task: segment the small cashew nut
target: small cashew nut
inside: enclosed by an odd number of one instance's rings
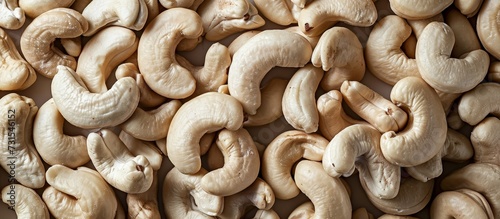
[[[96,169],[109,184],[118,189],[127,193],[142,193],[148,190],[152,184],[153,178],[153,170],[145,156],[141,155],[133,156],[122,141],[111,130],[104,129],[96,133],[90,133],[87,138],[88,153]]]
[[[24,186],[20,184],[11,184],[4,187],[1,192],[2,194],[2,201],[6,204],[10,206],[9,209],[15,210],[17,218],[31,218],[50,219],[50,215],[47,207],[39,195],[32,189]]]
[[[477,163],[490,163],[495,164],[500,166],[500,149],[498,146],[498,142],[500,142],[500,120],[495,117],[488,117],[475,126],[471,133],[470,137],[474,151],[474,161]]]
[[[484,0],[478,14],[477,19],[476,30],[479,38],[482,44],[486,51],[497,59],[500,59],[500,50],[496,47],[500,42],[500,27],[498,23],[496,18],[498,13],[500,9],[500,2],[492,0]]]
[[[18,6],[18,1],[16,0],[3,0],[0,4],[0,27],[8,29],[17,29],[21,28],[24,24],[26,19],[25,14],[25,10],[22,8]]]
[[[389,0],[392,11],[397,15],[406,19],[413,20],[424,19],[432,17],[440,13],[449,6],[453,4],[453,0],[409,0]]]
[[[288,218],[291,219],[292,219],[313,218],[314,216],[315,211],[314,210],[314,206],[312,202],[310,201],[306,201],[294,209],[290,214]]]
[[[483,0],[454,0],[454,5],[462,14],[467,16],[467,18],[469,18],[475,16],[479,11],[483,2]]]
[[[272,78],[261,90],[261,96],[262,102],[255,115],[248,115],[246,121],[243,122],[244,126],[260,126],[274,122],[278,119],[283,115],[282,104],[275,104],[282,102],[284,94],[288,84],[288,80],[277,78]]]
[[[500,97],[497,92],[500,92],[500,84],[492,82],[485,83],[481,83],[473,89],[463,94],[459,102],[458,107],[458,111],[459,115],[462,120],[470,125],[475,126],[484,119],[487,115],[491,114],[495,116],[500,117]]]
[[[153,143],[144,141],[137,139],[123,131],[121,131],[119,135],[120,139],[131,153],[134,156],[142,155],[147,158],[153,170],[159,170],[162,164],[163,155],[159,148],[155,145]]]
[[[265,0],[254,0],[255,5],[260,12],[267,18],[271,21],[279,25],[283,26],[287,26],[297,22],[294,16],[291,11],[294,4],[293,4],[291,0],[271,0],[273,1]]]
[[[153,174],[153,181],[151,186],[148,190],[143,193],[135,194],[127,194],[126,201],[128,208],[128,219],[139,219],[143,218],[154,219],[160,219],[161,217],[160,212],[158,206],[158,179],[157,170]]]
[[[31,18],[35,18],[47,11],[57,8],[67,8],[71,6],[75,0],[47,0],[43,1],[31,0],[19,0],[19,5],[26,15],[27,16]]]
[[[490,207],[486,199],[479,193],[472,190],[466,189],[459,189],[461,190],[443,192],[437,195],[434,199],[431,206],[430,213],[431,217],[436,219],[455,218],[465,218],[492,219],[494,218]]]
[[[168,9],[177,8],[185,8],[190,9],[194,11],[205,1],[203,0],[159,0],[159,3],[164,7]]]

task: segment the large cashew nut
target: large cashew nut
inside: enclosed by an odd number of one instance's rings
[[[474,149],[474,158],[475,162],[493,163],[500,166],[500,147],[498,147],[498,142],[500,142],[500,120],[495,117],[488,117],[474,127],[474,129],[472,130],[470,138]]]
[[[500,97],[498,94],[500,91],[500,84],[491,82],[486,83],[482,83],[477,86],[473,89],[465,93],[461,98],[458,105],[458,112],[461,119],[465,122],[472,126],[476,125],[480,122],[489,114],[500,117]]]
[[[392,11],[399,16],[407,19],[412,20],[424,19],[432,17],[440,13],[449,6],[453,4],[453,0],[389,0]]]
[[[434,199],[431,206],[430,212],[431,218],[439,219],[452,218],[463,218],[494,219],[493,214],[491,209],[486,199],[479,193],[472,190],[466,189],[462,189],[455,191],[449,191],[443,192],[437,195]]]
[[[500,10],[500,2],[493,0],[484,0],[478,14],[476,28],[478,36],[484,48],[492,55],[497,59],[500,59],[500,50],[496,47],[500,42],[500,27],[496,19],[497,15]]]
[[[47,207],[39,195],[32,189],[19,184],[11,184],[4,187],[1,192],[2,200],[5,204],[9,205],[9,209],[16,211],[17,218],[31,218],[50,219],[50,215]]]
[[[275,78],[270,80],[266,86],[261,89],[261,96],[262,100],[261,105],[257,110],[256,115],[248,115],[246,121],[244,121],[244,126],[259,126],[271,123],[278,119],[283,115],[282,104],[278,104],[283,101],[283,95],[288,85],[288,81],[283,79]]]

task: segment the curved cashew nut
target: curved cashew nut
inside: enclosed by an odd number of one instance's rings
[[[1,192],[2,200],[5,204],[9,205],[9,209],[15,210],[17,218],[31,218],[50,219],[50,215],[47,207],[39,195],[32,189],[24,186],[20,184],[11,184],[4,187]]]
[[[440,13],[449,6],[453,4],[453,0],[425,0],[421,1],[417,0],[389,0],[392,11],[399,16],[409,20],[413,20],[424,19],[432,17]]]
[[[275,104],[282,102],[284,94],[288,84],[288,80],[278,78],[274,78],[269,81],[261,90],[261,96],[262,102],[255,115],[248,115],[246,121],[243,122],[244,126],[259,126],[271,123],[278,119],[283,115],[282,104]]]
[[[290,199],[298,195],[300,192],[291,176],[293,164],[303,158],[316,161],[321,161],[324,151],[328,144],[328,141],[320,135],[316,134],[309,134],[296,130],[287,131],[277,136],[267,147],[264,152],[261,169],[262,177],[272,188],[277,198],[285,200]]]
[[[156,170],[153,174],[153,181],[151,186],[148,190],[143,193],[135,194],[127,194],[126,198],[126,202],[128,207],[128,219],[139,219],[143,218],[156,219],[160,219],[161,217],[158,205],[158,175]]]
[[[300,30],[299,26],[290,26],[292,27],[285,28],[285,30],[290,31],[294,33],[296,33],[300,35],[306,39],[311,45],[313,49],[313,51],[318,44],[321,37],[322,36],[311,36],[307,35]]]
[[[479,193],[472,190],[466,189],[463,189],[455,191],[449,191],[443,192],[437,195],[434,199],[431,206],[430,213],[431,217],[436,219],[453,218],[469,218],[492,219],[494,218],[490,207],[486,199]]]
[[[22,90],[27,88],[34,84],[36,80],[37,76],[35,71],[24,59],[20,54],[13,41],[9,36],[4,30],[0,29],[0,61],[5,64],[0,65],[0,90]]]
[[[268,209],[270,210],[257,210],[253,218],[251,219],[280,219],[279,215],[272,209]]]
[[[3,0],[0,4],[0,27],[8,29],[17,29],[21,28],[24,24],[26,19],[25,14],[25,9],[18,6],[18,1],[16,0]]]
[[[323,167],[328,174],[333,177],[339,177],[340,175],[349,176],[353,173],[355,166],[359,171],[359,177],[365,181],[370,192],[376,197],[386,199],[394,198],[398,194],[400,183],[400,167],[392,164],[385,160],[381,152],[379,143],[381,134],[374,128],[368,125],[353,125],[344,129],[335,136],[330,142],[326,148],[322,159]]]
[[[255,5],[260,12],[267,18],[271,21],[279,25],[286,26],[291,25],[289,24],[297,23],[296,19],[293,14],[292,11],[293,4],[291,0],[271,0],[273,1],[265,0],[254,0]]]
[[[475,16],[479,11],[483,2],[483,0],[454,0],[454,5],[462,14],[467,16],[467,18]]]
[[[89,26],[88,30],[83,33],[84,36],[91,36],[104,27],[110,25],[122,26],[134,30],[140,30],[144,27],[148,17],[148,8],[144,0],[132,0],[120,1],[120,5],[114,2],[105,0],[93,0],[84,9],[81,14],[88,22]]]
[[[313,218],[314,216],[315,211],[313,203],[310,201],[306,201],[297,207],[290,213],[289,218],[292,219],[309,218]]]
[[[193,174],[183,174],[174,166],[167,174],[164,180],[163,187],[163,191],[162,195],[164,208],[167,218],[212,218],[211,216],[220,215],[223,209],[224,201],[224,197],[210,194],[203,190],[200,185],[202,177],[208,172],[202,168],[197,172]]]
[[[392,131],[396,132],[404,128],[406,125],[408,118],[407,114],[401,109],[390,101],[361,83],[356,81],[344,81],[341,86],[340,90],[344,97],[344,99],[348,106],[358,115],[369,123],[375,128],[381,132],[385,132]]]
[[[474,151],[474,159],[477,163],[481,162],[488,163],[492,163],[500,166],[500,149],[498,146],[498,142],[500,142],[500,120],[495,117],[488,117],[475,126],[471,133],[470,137]]]
[[[411,36],[412,30],[408,23],[401,17],[394,15],[388,15],[380,20],[374,25],[366,43],[365,53],[366,65],[369,71],[377,78],[390,85],[396,84],[396,82],[405,77],[411,76],[420,77],[416,60],[409,57],[409,54],[402,51],[401,47],[409,38]]]
[[[152,143],[144,141],[137,139],[123,131],[121,131],[119,135],[120,139],[131,153],[134,156],[142,155],[147,158],[153,170],[159,170],[161,166],[163,158],[163,154],[158,147]]]
[[[57,8],[67,8],[71,6],[75,0],[48,0],[44,1],[30,0],[19,0],[19,5],[26,15],[27,16],[31,18],[35,18],[47,11]]]
[[[500,59],[500,50],[496,47],[500,42],[500,27],[496,19],[498,13],[500,9],[500,2],[492,0],[484,0],[478,14],[477,19],[476,30],[479,38],[482,44],[486,51],[497,59]]]
[[[201,167],[200,148],[200,140],[204,134],[214,132],[224,128],[232,131],[237,130],[242,127],[244,117],[242,108],[239,102],[234,98],[228,95],[214,92],[209,92],[196,97],[187,102],[182,105],[172,119],[168,132],[166,142],[166,147],[170,161],[177,167],[180,172],[188,174],[198,172]]]
[[[32,188],[40,188],[44,186],[45,182],[45,169],[42,160],[39,156],[33,144],[32,133],[33,121],[38,109],[33,99],[13,93],[9,93],[0,99],[1,116],[0,121],[0,146],[1,166],[9,175],[9,181],[16,180],[23,185]]]
[[[109,184],[118,189],[127,193],[143,193],[149,189],[153,180],[153,170],[146,157],[142,155],[133,156],[122,141],[111,130],[104,129],[96,133],[89,133],[87,140],[88,153],[96,169]]]
[[[67,66],[72,69],[76,69],[77,64],[75,58],[64,53],[51,44],[58,38],[73,38],[78,37],[88,29],[88,22],[80,13],[71,9],[63,8],[57,8],[46,12],[36,18],[27,26],[20,39],[20,47],[23,54],[28,63],[39,73],[48,78],[53,78],[58,71],[57,66],[62,65]]]
[[[352,212],[351,202],[347,191],[340,179],[330,177],[324,170],[320,162],[304,160],[298,163],[296,167],[294,176],[296,181],[297,187],[310,199],[314,206],[314,214],[312,218],[351,218]],[[325,196],[325,192],[336,195],[329,195]]]
[[[390,96],[393,103],[406,111],[409,116],[406,127],[401,131],[397,133],[392,131],[387,132],[382,135],[380,144],[383,155],[390,162],[402,166],[415,166],[423,163],[429,160],[441,151],[446,139],[446,133],[447,129],[446,116],[436,92],[420,78],[414,77],[407,77],[397,82],[392,89]]]
[[[159,3],[164,7],[168,9],[177,8],[186,8],[196,11],[199,6],[205,1],[203,0],[159,0]]]
[[[33,123],[33,136],[34,144],[41,158],[50,165],[59,164],[64,165],[71,168],[75,168],[84,164],[91,160],[87,152],[87,143],[86,137],[81,135],[77,136],[68,136],[63,133],[64,118],[60,113],[52,98],[50,99],[40,107]]]
[[[466,53],[476,50],[481,49],[481,45],[476,32],[469,21],[466,16],[465,16],[455,9],[449,9],[444,15],[444,19],[446,23],[453,31],[455,38],[455,43],[451,55],[453,57],[459,57]]]
[[[137,86],[132,78],[123,78],[116,81],[112,88],[104,93],[90,93],[80,79],[73,70],[65,66],[57,66],[58,72],[52,81],[51,88],[51,92],[54,101],[63,117],[70,123],[78,127],[90,129],[97,128],[117,126],[127,120],[134,112],[137,107],[139,100],[139,91]]]
[[[500,92],[500,84],[491,82],[486,83],[482,83],[477,86],[473,89],[463,94],[459,102],[458,107],[458,111],[459,115],[462,120],[470,125],[474,126],[481,122],[489,113],[500,118],[500,97],[497,92]]]
[[[461,93],[470,90],[480,83],[487,74],[490,61],[488,53],[480,49],[472,51],[463,55],[461,59],[451,58],[450,57],[455,41],[454,31],[446,24],[441,22],[432,22],[425,27],[421,35],[418,39],[416,50],[416,58],[419,71],[421,76],[429,85],[437,90],[447,93]]]
[[[75,170],[62,165],[57,164],[52,166],[47,170],[46,175],[47,182],[50,186],[44,190],[42,197],[52,215],[57,218],[62,218],[66,217],[75,218],[81,217],[88,218],[113,218],[116,212],[118,203],[113,190],[95,170],[85,167],[79,167]]]
[[[244,111],[250,115],[254,115],[261,104],[260,84],[262,80],[271,68],[278,66],[283,67],[304,67],[310,59],[312,53],[312,49],[310,44],[304,37],[286,30],[265,30],[250,39],[234,54],[232,63],[229,69],[228,78],[228,85],[231,96],[234,96],[243,106]]]
[[[174,8],[160,13],[156,18],[151,21],[144,31],[139,41],[138,52],[138,66],[146,82],[152,90],[161,95],[170,98],[184,98],[189,96],[195,91],[196,85],[196,81],[189,71],[180,65],[175,58],[175,50],[177,46],[182,39],[191,39],[198,38],[203,32],[203,28],[201,19],[197,13],[191,10],[182,8]]]
[[[288,123],[298,130],[301,130],[307,133],[317,132],[319,124],[319,117],[316,105],[315,93],[324,74],[323,69],[315,67],[311,64],[308,64],[296,71],[288,83],[282,98],[282,108],[284,117]]]
[[[320,67],[326,72],[321,83],[321,87],[325,90],[339,89],[343,81],[348,80],[360,80],[364,77],[365,71],[365,63],[363,55],[363,48],[357,36],[350,30],[344,27],[333,27],[324,32],[318,42],[313,52],[311,59],[312,64],[316,67]]]
[[[61,45],[68,54],[69,55],[74,57],[78,57],[81,53],[82,47],[82,39],[81,37],[77,37],[75,38],[66,38],[60,39],[60,41]]]

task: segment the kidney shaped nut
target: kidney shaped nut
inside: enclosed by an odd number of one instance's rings
[[[228,95],[214,92],[209,92],[196,97],[187,102],[182,105],[172,119],[168,132],[166,142],[166,149],[170,160],[177,168],[181,173],[192,174],[198,172],[201,167],[200,148],[200,140],[203,135],[220,130],[224,128],[233,131],[237,130],[242,127],[244,117],[242,107],[236,99]]]
[[[41,159],[38,154],[33,144],[32,133],[33,121],[38,109],[33,99],[14,93],[10,93],[0,98],[0,143],[0,154],[1,166],[9,175],[9,181],[15,180],[25,186],[32,188],[40,188],[44,186],[45,182],[45,169]]]
[[[300,191],[292,177],[292,168],[295,163],[303,158],[316,161],[321,161],[324,151],[328,144],[328,141],[320,135],[316,134],[309,134],[296,130],[291,130],[278,135],[266,148],[263,156],[261,170],[263,179],[271,186],[277,198],[285,200],[290,199],[298,195]]]
[[[88,30],[88,22],[80,13],[74,10],[65,8],[57,8],[46,12],[36,18],[27,26],[20,39],[20,47],[23,54],[29,64],[39,73],[48,78],[53,78],[58,71],[57,66],[60,65],[67,66],[72,69],[76,69],[77,64],[75,58],[65,54],[52,45],[57,38],[73,38],[78,37]]]
[[[475,50],[465,54],[460,59],[450,58],[455,42],[455,38],[453,30],[445,23],[439,22],[432,22],[426,26],[418,40],[416,50],[416,58],[419,71],[422,77],[429,85],[437,90],[447,93],[461,93],[470,90],[480,83],[487,74],[490,61],[488,53],[480,49]]]
[[[154,219],[161,219],[160,211],[158,205],[158,175],[156,171],[153,174],[153,181],[151,186],[148,190],[143,193],[135,194],[127,194],[126,201],[128,208],[128,218],[133,219],[139,219],[143,218]]]
[[[312,50],[311,45],[304,37],[286,30],[265,30],[250,39],[234,54],[232,63],[229,69],[228,81],[228,85],[231,96],[234,96],[243,106],[244,111],[250,115],[254,115],[261,104],[260,84],[265,75],[274,67],[304,67],[311,58]]]
[[[288,80],[277,78],[272,78],[261,90],[261,106],[257,110],[256,114],[252,115],[248,115],[246,121],[243,122],[244,126],[260,126],[274,122],[278,119],[283,115],[282,104],[278,104],[283,101],[283,96],[288,84]]]
[[[161,95],[170,98],[185,98],[191,95],[195,91],[196,85],[196,81],[189,71],[183,67],[176,61],[175,54],[175,49],[181,40],[198,38],[203,32],[203,28],[201,19],[197,13],[191,10],[182,8],[174,8],[160,13],[157,17],[150,22],[144,31],[139,41],[138,52],[138,66],[146,82],[152,90]]]
[[[144,141],[137,139],[123,131],[121,131],[119,135],[120,139],[131,153],[134,156],[142,155],[147,158],[153,170],[159,170],[162,164],[163,155],[159,148],[155,144],[151,142]]]
[[[79,167],[75,170],[62,165],[57,164],[50,167],[46,173],[47,182],[50,186],[43,191],[42,198],[46,204],[52,216],[56,218],[113,218],[117,209],[117,200],[113,190],[95,170],[85,167]]]
[[[210,194],[203,190],[200,185],[202,177],[208,172],[202,168],[197,172],[193,174],[184,174],[179,171],[177,167],[173,167],[167,174],[164,180],[162,193],[164,210],[167,218],[213,218],[212,216],[218,215],[222,212],[224,204],[224,197]]]
[[[359,177],[362,178],[371,193],[376,197],[386,199],[394,198],[398,194],[400,183],[400,179],[401,175],[399,166],[392,164],[385,160],[381,152],[379,143],[381,134],[376,129],[369,125],[353,125],[344,129],[335,136],[330,142],[326,148],[322,159],[323,167],[328,174],[333,177],[338,177],[341,175],[348,177],[353,173],[355,166],[359,171]]]
[[[43,1],[31,0],[19,0],[19,5],[26,15],[31,18],[35,18],[39,16],[41,14],[47,11],[57,8],[67,8],[71,6],[75,0],[47,0]]]
[[[389,0],[392,11],[397,15],[406,19],[413,20],[424,19],[432,17],[440,13],[449,6],[453,4],[453,0],[425,0],[421,1],[417,0]]]
[[[458,107],[458,111],[459,115],[462,120],[470,125],[475,126],[484,119],[487,115],[491,114],[495,116],[500,117],[500,97],[498,94],[500,91],[500,84],[492,82],[482,83],[477,86],[473,89],[463,94],[459,102]]]
[[[51,88],[51,93],[55,103],[60,112],[67,121],[75,126],[88,129],[95,128],[99,128],[116,126],[127,120],[134,112],[137,107],[139,100],[139,91],[137,86],[132,78],[123,78],[116,81],[112,88],[104,93],[92,93],[88,91],[78,75],[71,69],[65,66],[57,66],[58,72],[52,81]]]
[[[18,1],[16,0],[5,0],[1,2],[0,7],[0,27],[8,29],[17,29],[21,28],[24,24],[26,19],[25,17],[25,13],[24,9],[20,8],[18,5]]]
[[[431,218],[439,219],[452,218],[467,218],[494,219],[493,214],[489,205],[486,199],[479,193],[472,190],[466,189],[461,189],[454,191],[448,191],[440,193],[435,197],[432,203],[430,211]]]
[[[27,218],[25,219],[31,218],[50,219],[50,215],[47,207],[39,195],[32,189],[24,186],[20,184],[11,184],[4,187],[1,192],[2,194],[2,200],[5,204],[9,205],[9,209],[14,210],[18,219]]]
[[[429,160],[441,151],[446,139],[446,133],[447,129],[446,116],[436,92],[420,78],[414,77],[407,77],[397,82],[392,89],[390,96],[393,103],[407,112],[409,116],[407,124],[405,128],[399,132],[390,131],[383,134],[380,143],[382,152],[385,158],[391,163],[406,167],[419,165]]]
[[[472,145],[474,149],[474,159],[476,163],[482,162],[495,164],[500,166],[500,147],[498,147],[498,142],[500,142],[500,120],[495,117],[488,117],[475,126],[471,133],[470,138]]]
[[[481,43],[485,49],[487,51],[493,56],[497,59],[500,59],[500,50],[496,47],[500,42],[500,27],[497,21],[497,15],[500,10],[500,2],[493,0],[484,0],[480,9],[477,17],[477,21],[476,30]]]

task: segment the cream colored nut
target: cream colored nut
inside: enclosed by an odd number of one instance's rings
[[[63,8],[57,8],[46,12],[36,18],[27,26],[20,39],[20,47],[23,54],[28,63],[40,74],[48,78],[53,78],[58,71],[57,66],[60,65],[67,66],[72,69],[76,69],[77,64],[75,58],[64,53],[52,45],[57,38],[74,38],[83,34],[88,28],[88,22],[80,13],[71,9]]]
[[[257,210],[253,218],[251,219],[280,219],[279,215],[272,209],[268,209],[270,210]]]
[[[416,37],[418,39],[427,25],[431,23],[436,21],[439,22],[444,22],[444,18],[441,12],[438,14],[429,18],[424,19],[412,20],[407,20],[407,23],[411,26],[413,33]]]
[[[500,120],[495,117],[488,117],[475,126],[471,133],[470,139],[472,143],[474,150],[474,159],[476,163],[482,162],[495,164],[500,166],[500,149],[498,146],[498,142],[500,142]]]
[[[497,21],[497,15],[500,9],[500,2],[492,0],[484,0],[477,16],[476,30],[479,38],[482,44],[486,51],[497,59],[500,59],[500,51],[497,46],[500,42],[500,27]]]
[[[344,129],[335,136],[330,142],[326,148],[323,157],[322,162],[324,170],[332,177],[338,177],[341,175],[348,177],[353,173],[355,166],[359,171],[359,177],[363,179],[367,187],[373,196],[384,199],[389,199],[393,198],[397,195],[399,190],[401,173],[400,172],[400,167],[392,164],[385,160],[381,152],[379,144],[381,133],[370,125],[353,125]]]
[[[296,130],[290,130],[279,135],[269,144],[264,152],[261,169],[262,177],[272,188],[277,198],[285,200],[290,199],[298,195],[300,191],[293,179],[291,175],[292,166],[298,161],[303,158],[315,161],[321,161],[323,156],[324,151],[328,144],[328,141],[320,135],[316,134],[309,134]]]
[[[121,131],[119,135],[120,139],[131,153],[134,156],[142,155],[147,158],[153,170],[159,170],[162,164],[163,159],[163,155],[157,146],[150,142],[148,142],[137,139],[123,131]]]
[[[488,81],[500,83],[500,62],[498,61],[492,61],[489,68],[487,77]]]
[[[201,18],[192,10],[181,8],[174,8],[161,13],[154,19],[149,24],[144,31],[139,41],[138,52],[138,66],[146,82],[152,90],[161,95],[170,98],[184,98],[189,96],[195,91],[196,85],[196,81],[189,71],[183,67],[176,61],[175,54],[175,50],[177,46],[182,39],[192,39],[201,36],[203,29]]]
[[[39,109],[33,123],[33,135],[34,145],[40,156],[49,165],[61,164],[71,168],[75,168],[81,166],[90,161],[87,151],[87,142],[86,137],[81,135],[75,136],[71,136],[64,134],[63,127],[65,121],[54,102],[53,99],[48,99]]]
[[[304,160],[298,163],[296,167],[294,176],[296,181],[297,187],[310,199],[314,206],[314,215],[310,218],[351,218],[352,212],[351,201],[347,191],[340,179],[330,177],[324,170],[320,162]],[[325,195],[325,193],[332,194],[336,195]]]
[[[480,9],[483,2],[483,0],[454,0],[454,5],[462,14],[467,16],[467,18],[472,17],[476,15]]]
[[[284,30],[266,30],[253,37],[246,43],[234,54],[232,63],[229,69],[228,78],[228,83],[230,94],[236,98],[243,106],[244,111],[248,114],[254,115],[261,104],[260,84],[265,75],[274,67],[304,67],[310,59],[312,52],[311,44],[304,38],[297,34]]]
[[[71,9],[73,9],[81,13],[82,13],[85,8],[92,0],[74,0],[72,6],[71,4]]]
[[[82,41],[81,43],[82,38],[81,37],[77,37],[75,38],[66,38],[60,39],[61,46],[62,46],[69,56],[77,57],[81,54],[82,46]]]
[[[486,199],[479,193],[472,190],[466,189],[454,191],[448,191],[440,193],[436,196],[432,202],[430,213],[431,217],[436,219],[453,218],[470,218],[493,219],[493,214],[489,205]]]
[[[411,35],[412,29],[404,19],[395,15],[388,15],[380,20],[374,25],[366,43],[365,54],[366,65],[369,71],[377,78],[390,85],[394,85],[396,82],[405,77],[411,76],[420,77],[416,60],[414,58],[410,58],[408,53],[405,53],[401,48],[405,41],[407,41]]]
[[[143,193],[135,194],[127,194],[126,201],[128,208],[128,219],[139,219],[143,218],[154,219],[160,219],[161,217],[160,211],[158,205],[158,176],[157,171],[154,171],[153,176],[153,181],[151,186],[148,190]]]
[[[307,133],[317,132],[319,124],[319,117],[316,105],[315,93],[324,74],[323,69],[315,67],[311,64],[308,64],[296,71],[288,83],[282,98],[282,108],[284,117],[288,123],[298,130],[301,130]]]
[[[57,8],[67,8],[71,6],[75,0],[46,0],[42,1],[32,0],[19,0],[19,5],[26,15],[31,18],[35,18],[47,11]]]
[[[425,0],[421,1],[415,0],[389,0],[392,11],[399,16],[407,19],[412,20],[425,19],[436,15],[440,13],[449,6],[453,4],[453,0]]]
[[[244,117],[242,107],[236,99],[228,95],[214,92],[209,92],[194,98],[183,104],[174,116],[171,122],[167,136],[166,147],[170,161],[176,166],[181,173],[192,174],[198,172],[201,167],[200,148],[200,140],[203,135],[220,130],[224,128],[233,131],[240,129],[242,126]]]
[[[224,204],[224,197],[220,196],[216,196],[206,192],[202,189],[200,184],[203,177],[207,172],[206,170],[202,168],[197,172],[193,174],[184,174],[179,171],[177,167],[173,167],[167,174],[164,180],[162,193],[164,210],[167,218],[213,218],[212,216],[218,215],[222,212]]]
[[[268,19],[273,22],[279,25],[286,26],[291,25],[289,24],[297,23],[296,19],[292,13],[291,9],[292,9],[293,5],[292,1],[288,0],[254,0],[255,5],[260,12]]]
[[[416,58],[419,71],[421,76],[429,85],[437,90],[447,93],[461,93],[469,90],[473,88],[483,80],[487,73],[489,65],[489,54],[480,49],[472,51],[463,55],[460,59],[450,58],[451,53],[455,42],[455,37],[452,29],[447,24],[440,22],[432,22],[426,26],[418,40],[416,50]]]
[[[273,191],[267,183],[263,180],[259,178],[255,178],[257,179],[247,188],[240,192],[230,196],[224,197],[224,210],[220,215],[216,216],[221,219],[225,219],[242,218],[245,214],[249,207],[255,207],[260,210],[270,210],[275,203],[275,199]],[[266,212],[261,212],[261,214],[266,214]],[[260,216],[266,218],[266,217]]]
[[[261,32],[263,32],[259,30],[251,30],[243,32],[239,35],[229,44],[228,49],[231,57],[233,57],[237,50],[238,50],[250,39]]]
[[[96,33],[102,28],[106,26],[112,25],[125,27],[134,30],[140,30],[144,27],[148,17],[148,8],[144,0],[130,0],[120,1],[118,5],[116,2],[105,0],[92,0],[85,8],[81,14],[88,22],[89,26],[88,30],[83,33],[84,36],[91,36]]]
[[[78,59],[76,71],[90,92],[95,93],[103,93],[107,91],[106,81],[107,79],[115,68],[133,54],[137,49],[138,43],[138,39],[133,31],[123,27],[113,26],[105,28],[101,31],[93,36],[85,45]]]
[[[62,165],[57,164],[50,167],[46,173],[47,182],[50,186],[43,191],[42,198],[46,204],[52,216],[56,218],[113,218],[117,209],[117,200],[112,188],[104,180],[97,171],[86,167],[79,167],[75,170]]]
[[[27,88],[34,84],[37,78],[35,71],[24,59],[19,52],[15,45],[13,41],[5,31],[0,28],[0,62],[3,63],[0,67],[0,90],[22,90]]]
[[[406,127],[408,117],[404,110],[403,110],[373,90],[359,82],[355,81],[344,81],[341,86],[340,90],[344,97],[345,103],[358,115],[365,120],[382,133],[390,131],[396,132]]]
[[[377,18],[377,10],[372,0],[342,0],[338,1],[322,0],[315,0],[308,4],[307,4],[305,8],[301,10],[298,20],[298,24],[302,32],[310,36],[317,36],[322,34],[326,30],[332,26],[334,22],[340,21],[350,25],[365,27],[373,25]]]
[[[401,108],[406,111],[409,116],[407,124],[405,128],[399,132],[390,131],[383,134],[380,143],[382,152],[385,158],[391,163],[406,167],[419,165],[429,160],[440,152],[446,140],[446,133],[447,129],[446,116],[439,99],[434,90],[421,79],[416,77],[407,77],[397,82],[392,89],[391,94],[391,101]]]
[[[201,137],[200,142],[200,155],[204,155],[208,152],[211,147],[216,135],[215,134],[217,133],[207,133]],[[167,150],[166,147],[166,138],[162,138],[164,139],[157,140],[155,141],[156,145],[164,155],[168,156]],[[219,166],[222,167],[222,166],[223,165]]]
[[[45,182],[45,169],[42,160],[39,156],[33,143],[32,128],[34,119],[38,109],[33,99],[14,93],[10,93],[0,98],[0,112],[1,116],[0,121],[0,154],[1,166],[9,175],[9,181],[14,180],[27,187],[32,188],[40,188],[44,186]]]
[[[26,19],[25,14],[25,10],[22,8],[18,6],[18,1],[16,0],[3,0],[0,5],[0,27],[8,29],[17,29],[21,28],[24,24]]]
[[[345,128],[351,125],[356,124],[368,124],[367,122],[353,119],[353,118],[346,114],[342,106],[343,96],[340,91],[336,90],[332,90],[320,96],[317,101],[317,106],[319,114],[319,129],[322,134],[326,139],[330,140],[338,133]]]
[[[307,201],[300,205],[291,212],[288,218],[291,219],[311,218],[313,218],[315,211],[313,203],[311,201]]]
[[[145,3],[147,7],[148,13],[148,19],[147,17],[146,25],[157,16],[160,12],[159,1],[155,0],[144,0]]]
[[[311,45],[313,49],[314,50],[318,43],[321,37],[321,35],[319,36],[310,36],[306,34],[300,30],[299,26],[292,26],[287,28],[284,30],[292,31],[290,32],[296,33],[302,36],[307,40],[308,40]]]
[[[282,104],[278,104],[283,101],[283,96],[287,87],[288,81],[284,79],[274,78],[269,81],[261,90],[261,100],[262,98],[261,106],[257,109],[257,113],[254,115],[248,115],[246,120],[243,122],[244,126],[260,126],[274,122],[278,119],[283,115]]]
[[[393,215],[389,214],[385,214],[377,218],[380,219],[418,219],[420,218],[408,216]]]
[[[321,87],[325,90],[339,89],[343,81],[348,80],[360,80],[364,77],[365,71],[365,63],[363,55],[363,48],[357,36],[350,30],[344,27],[333,27],[324,32],[321,37],[313,52],[311,59],[312,64],[316,67],[320,67],[326,72],[321,83]]]
[[[500,84],[496,83],[489,82],[480,84],[476,87],[470,91],[466,92],[461,98],[458,105],[458,111],[461,119],[470,125],[474,126],[483,120],[486,116],[490,114],[499,117],[500,115],[500,97],[498,94],[500,91]]]
[[[498,165],[485,163],[474,163],[466,166],[453,172],[441,181],[441,188],[446,191],[461,189],[469,189],[477,192],[484,196],[488,202],[492,210],[494,218],[500,217],[500,191],[497,189],[500,182],[500,173]]]
[[[481,45],[476,32],[469,21],[466,16],[465,16],[455,9],[449,9],[444,14],[444,18],[447,25],[449,25],[453,32],[455,37],[455,44],[452,51],[451,56],[457,58],[465,54],[475,50],[481,49]]]
[[[203,0],[159,0],[159,3],[164,7],[168,9],[177,8],[185,8],[190,9],[194,11],[196,11],[199,6],[205,1]]]
[[[366,210],[366,208],[359,208],[355,210],[354,210],[352,214],[352,219],[374,219],[374,217],[371,213]]]
[[[111,130],[104,129],[96,133],[90,133],[87,138],[87,143],[88,153],[95,168],[110,185],[126,193],[143,193],[149,189],[153,180],[153,169],[148,160],[144,155],[133,156],[122,141]]]
[[[197,10],[203,22],[203,26],[206,39],[210,41],[217,41],[225,38],[235,33],[245,30],[255,29],[264,25],[265,23],[264,19],[259,15],[256,7],[247,0],[208,0],[203,2]]]
[[[58,72],[52,81],[51,88],[51,93],[59,111],[67,121],[77,127],[89,129],[94,128],[99,128],[116,126],[127,120],[134,112],[138,104],[140,94],[137,86],[132,78],[124,78],[116,81],[112,88],[104,93],[90,93],[81,80],[71,68],[64,66],[58,66]]]
[[[16,213],[17,218],[32,218],[49,219],[50,215],[47,207],[39,195],[32,189],[24,186],[20,184],[11,184],[4,187],[1,192],[2,194],[2,200],[5,204],[9,205],[9,209],[14,210]]]

